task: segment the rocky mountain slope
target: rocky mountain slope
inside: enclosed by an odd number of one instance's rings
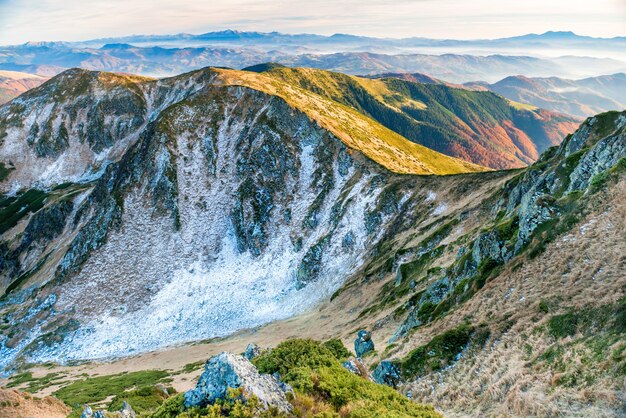
[[[64,360],[120,356],[173,344],[219,336],[302,312],[330,295],[342,284],[343,278],[359,267],[390,221],[411,199],[386,190],[388,178],[404,174],[454,174],[485,170],[481,167],[452,158],[410,142],[353,109],[305,90],[253,72],[207,69],[164,80],[75,70],[64,73],[0,108],[2,179],[0,270],[4,326],[0,349],[3,367],[17,359]]]
[[[574,131],[579,123],[573,118],[513,102],[488,92],[474,92],[440,83],[420,83],[394,77],[371,79],[349,76],[344,74],[317,70],[268,65],[253,67],[249,70],[259,71],[268,76],[308,90],[354,108],[372,117],[385,126],[412,141],[446,154],[496,169],[522,167],[534,162],[544,150],[551,146],[559,144],[564,136]]]
[[[12,71],[0,71],[0,104],[6,103],[24,92],[30,89],[38,86],[47,80],[47,77],[40,76],[31,74]]]
[[[502,95],[513,100],[550,110],[579,117],[586,117],[613,109],[626,109],[626,73],[594,77],[576,80],[564,79],[556,77],[542,78],[531,78],[523,76],[510,76],[493,84],[483,83],[466,83],[467,87],[480,89],[484,88]]]
[[[490,172],[410,142],[357,110],[361,91],[395,108],[410,96],[388,98],[389,83],[323,73],[304,84],[301,70],[274,69],[268,73],[207,69],[163,80],[78,70],[68,71],[0,108],[2,179],[0,266],[4,295],[0,301],[0,358],[5,371],[33,362],[111,359],[215,337],[277,321],[245,336],[272,346],[292,336],[353,340],[358,329],[369,329],[376,349],[365,354],[362,366],[413,399],[434,404],[446,413],[484,415],[615,414],[623,407],[624,334],[624,181],[626,150],[626,112],[609,112],[588,119],[559,146],[548,149],[536,163],[522,170]],[[78,367],[73,375],[18,376],[35,391],[51,387],[73,407],[84,392],[83,369]],[[156,370],[101,378],[103,387],[134,388],[139,375],[145,384],[197,370],[181,363],[180,370]],[[134,367],[147,367],[143,360],[190,348],[182,346],[143,356]],[[319,386],[304,385],[299,393],[319,399]],[[268,374],[283,367],[275,359],[258,367]],[[348,400],[337,386],[328,399]],[[321,374],[329,386],[339,384],[334,374]],[[198,359],[187,353],[175,361],[190,363]],[[281,348],[269,358],[292,358]],[[231,344],[228,339],[208,343],[207,347]],[[332,373],[345,374],[336,364],[329,360]],[[385,396],[367,385],[368,396]],[[288,378],[300,383],[303,369]],[[188,380],[179,380],[180,389],[189,390]],[[366,385],[354,376],[349,385]],[[117,394],[102,392],[101,402]],[[205,347],[194,354],[206,360]],[[120,397],[109,407],[119,411]]]

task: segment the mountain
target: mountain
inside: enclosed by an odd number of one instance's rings
[[[446,156],[411,142],[351,108],[261,74],[219,69],[206,69],[163,80],[78,70],[67,71],[0,108],[0,125],[3,199],[2,203],[1,286],[11,304],[29,294],[24,306],[47,313],[40,327],[25,326],[0,348],[4,364],[31,350],[47,357],[37,346],[61,329],[90,336],[82,348],[66,346],[55,351],[54,357],[103,357],[229,333],[302,311],[335,291],[345,274],[360,265],[363,254],[376,241],[383,214],[392,209],[380,195],[390,174],[453,174],[485,171],[482,167]],[[94,338],[111,339],[104,316],[128,329],[123,342],[93,346]],[[114,299],[132,295],[133,301],[124,315],[117,311]],[[226,282],[237,299],[212,302]],[[184,297],[191,287],[205,295],[203,300]],[[174,316],[168,318],[146,314],[164,308]],[[90,298],[90,306],[77,307],[78,298]],[[206,316],[222,320],[203,325]],[[136,323],[139,317],[152,318],[141,326]],[[172,296],[180,301],[179,307],[171,303]],[[44,308],[52,302],[54,311]]]
[[[476,92],[441,84],[417,83],[396,78],[368,79],[326,71],[269,65],[252,68],[270,77],[307,90],[351,107],[373,118],[388,128],[414,142],[443,153],[481,165],[498,169],[525,166],[535,161],[544,150],[559,143],[564,136],[574,131],[578,124],[575,119],[543,110],[515,103],[489,92]]]
[[[83,403],[118,411],[128,399],[149,416],[183,415],[187,401],[211,386],[211,376],[238,373],[229,363],[218,363],[233,353],[205,359],[222,351],[242,352],[249,342],[263,343],[263,349],[251,347],[247,378],[261,371],[277,387],[279,378],[293,386],[292,407],[311,410],[387,416],[407,408],[406,398],[373,385],[369,376],[447,414],[538,416],[568,414],[618,416],[623,406],[625,279],[623,273],[626,112],[610,112],[594,116],[528,168],[493,172],[435,152],[409,142],[346,103],[365,92],[385,97],[389,86],[400,81],[406,90],[417,84],[402,80],[345,79],[332,74],[275,68],[266,73],[208,68],[164,80],[80,70],[69,70],[0,107],[0,159],[3,164],[0,266],[5,294],[0,301],[0,359],[4,368],[21,370],[5,382],[31,390],[52,392],[79,413]],[[356,338],[374,349],[344,366],[338,361],[350,355],[342,344]],[[243,407],[236,392],[215,408]],[[432,408],[411,404],[418,412],[404,414],[436,416]],[[191,390],[201,372],[196,392],[172,396],[166,382],[179,391]],[[407,99],[404,95],[386,103],[398,105]]]
[[[575,55],[583,51],[600,57],[608,56],[607,51],[619,52],[626,44],[626,37],[602,38],[578,35],[568,31],[551,31],[541,34],[529,34],[505,38],[464,40],[444,39],[434,39],[422,37],[414,37],[401,39],[379,38],[346,34],[336,34],[329,36],[310,34],[288,34],[276,32],[249,32],[233,30],[224,30],[195,35],[186,33],[174,35],[139,35],[115,38],[97,39],[76,44],[95,48],[108,43],[128,43],[137,45],[186,46],[196,46],[210,44],[236,46],[255,46],[268,50],[272,50],[297,46],[324,53],[344,51],[365,52],[376,52],[391,51],[409,53],[421,52],[425,50],[448,52],[452,49],[460,53],[464,52],[483,53],[483,51],[505,53],[522,50],[531,52],[535,55],[550,55],[556,52],[562,55]]]
[[[264,62],[276,62],[287,66],[310,67],[354,74],[375,74],[395,72],[419,72],[456,83],[478,80],[494,82],[512,74],[521,74],[538,77],[554,76],[575,78],[626,71],[626,60],[586,57],[563,57],[541,58],[519,55],[488,54],[484,56],[461,54],[430,55],[421,53],[390,53],[388,49],[381,53],[366,51],[355,52],[343,50],[332,52],[320,52],[292,45],[287,47],[265,50],[259,45],[229,45],[223,44],[182,47],[151,45],[139,46],[121,42],[111,42],[97,47],[62,43],[29,43],[21,45],[0,47],[0,69],[29,72],[48,75],[52,72],[73,67],[95,70],[131,73],[157,77],[171,76],[182,72],[209,66],[244,68]]]
[[[0,104],[5,103],[16,97],[27,90],[38,86],[48,79],[45,77],[39,76],[26,73],[22,73],[10,71],[0,71]]]
[[[516,101],[527,103],[550,110],[580,117],[585,117],[609,110],[626,108],[626,73],[593,77],[577,80],[562,79],[557,77],[541,78],[531,78],[523,76],[510,76],[493,84],[483,83],[467,83],[466,86],[471,88],[476,87],[490,90]]]

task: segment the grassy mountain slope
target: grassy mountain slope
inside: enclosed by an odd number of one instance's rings
[[[550,110],[579,117],[585,117],[611,110],[620,110],[626,108],[626,74],[619,73],[611,75],[593,77],[577,80],[564,79],[556,77],[542,78],[531,78],[523,76],[510,76],[493,84],[479,83],[467,83],[468,87],[483,87],[516,101],[527,103]]]
[[[525,166],[536,160],[541,152],[551,146],[558,144],[562,137],[576,128],[577,124],[573,118],[515,103],[489,92],[478,92],[454,88],[442,84],[420,83],[394,78],[368,79],[314,69],[271,68],[263,74],[352,107],[373,118],[388,128],[415,142],[440,152],[485,166],[499,169]]]
[[[214,69],[220,76],[220,80],[227,85],[241,85],[278,96],[294,107],[301,110],[323,127],[332,132],[349,147],[357,150],[393,172],[411,174],[449,174],[483,170],[479,166],[454,158],[449,158],[423,145],[412,142],[380,123],[355,109],[338,95],[320,88],[314,88],[320,77],[334,78],[334,73],[314,71],[309,79],[310,84],[295,83],[290,79],[280,76],[274,76],[273,70],[270,74],[236,70]],[[420,106],[422,104],[409,100],[397,104],[404,105]],[[383,88],[377,95],[380,97],[388,91]],[[279,68],[279,74],[284,74]],[[308,70],[296,70],[304,72]],[[324,84],[327,88],[330,84]]]

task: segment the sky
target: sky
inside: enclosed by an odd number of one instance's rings
[[[435,38],[468,39],[505,37],[529,33],[542,33],[549,30],[570,30],[583,35],[606,37],[626,36],[626,0],[323,0],[38,0],[0,0],[0,44],[14,44],[29,41],[49,41],[56,40],[73,41],[138,34],[200,33],[227,29],[324,34],[342,33],[395,38],[417,36]]]

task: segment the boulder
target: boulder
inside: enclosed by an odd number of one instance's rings
[[[261,348],[257,345],[253,343],[249,343],[247,346],[243,355],[246,359],[251,360],[255,357],[259,355],[261,351]]]
[[[347,370],[354,374],[370,380],[372,380],[368,373],[367,368],[363,362],[359,358],[351,357],[341,364]]]
[[[94,414],[92,408],[88,405],[84,405],[83,412],[82,410],[81,418],[93,418]]]
[[[373,378],[375,382],[381,384],[389,386],[396,388],[401,381],[401,377],[400,370],[392,362],[387,360],[382,360],[379,364],[373,373]]]
[[[369,352],[374,350],[374,344],[371,338],[371,333],[365,330],[360,330],[357,335],[357,337],[355,340],[355,351],[358,358],[360,358],[365,354]]]
[[[287,401],[286,392],[277,379],[270,375],[260,374],[254,365],[245,357],[231,353],[224,352],[207,360],[204,371],[200,377],[195,389],[186,392],[184,396],[184,407],[205,406],[213,403],[217,400],[226,398],[229,388],[236,389],[241,387],[244,391],[244,396],[256,396],[265,408],[274,407],[283,412],[290,412],[291,404]]]
[[[118,412],[120,418],[135,418],[136,414],[130,405],[125,401],[124,400],[122,409]]]

